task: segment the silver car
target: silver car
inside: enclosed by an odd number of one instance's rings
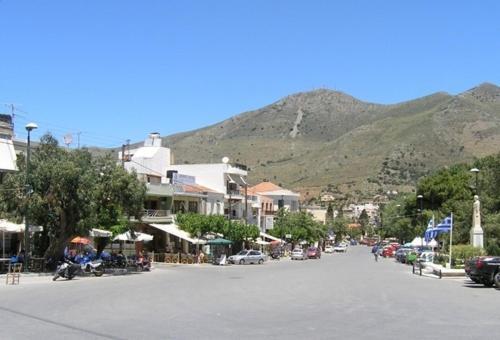
[[[304,260],[308,259],[307,253],[304,250],[300,249],[294,249],[291,254],[291,260]]]
[[[266,256],[259,251],[255,250],[242,250],[237,254],[229,257],[228,259],[229,263],[238,264],[250,264],[252,263],[257,264],[261,264],[265,262],[266,260]]]

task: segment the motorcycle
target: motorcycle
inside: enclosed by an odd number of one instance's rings
[[[281,251],[280,249],[277,249],[273,250],[270,254],[271,258],[275,260],[280,260],[281,255]]]
[[[52,280],[55,281],[60,277],[68,279],[68,280],[72,280],[81,269],[80,265],[71,261],[70,260],[65,258],[62,262],[60,262],[57,268],[53,278]]]
[[[93,260],[92,260],[87,256],[83,256],[79,261],[80,266],[80,270],[84,273],[90,274],[94,274],[97,277],[101,277],[104,273],[104,267],[103,263],[101,259]]]

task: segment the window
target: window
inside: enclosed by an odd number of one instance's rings
[[[194,201],[190,201],[188,205],[188,211],[190,212],[197,213],[198,211],[198,202]]]

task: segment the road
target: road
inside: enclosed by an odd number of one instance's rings
[[[268,262],[262,265],[216,267],[211,265],[170,267],[147,273],[123,276],[110,276],[51,282],[50,277],[24,278],[19,286],[0,286],[1,339],[306,339],[459,339],[498,338],[500,291],[472,284],[462,279],[435,279],[413,275],[410,268],[386,259],[375,262],[366,246],[350,247],[347,254],[324,254],[320,260],[295,261],[285,260]]]

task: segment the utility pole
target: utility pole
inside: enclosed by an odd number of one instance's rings
[[[82,132],[80,131],[78,132],[77,133],[77,148],[80,149],[80,136]]]
[[[125,168],[125,149],[126,145],[124,144],[122,144],[122,155],[121,160],[122,164],[122,168]]]

